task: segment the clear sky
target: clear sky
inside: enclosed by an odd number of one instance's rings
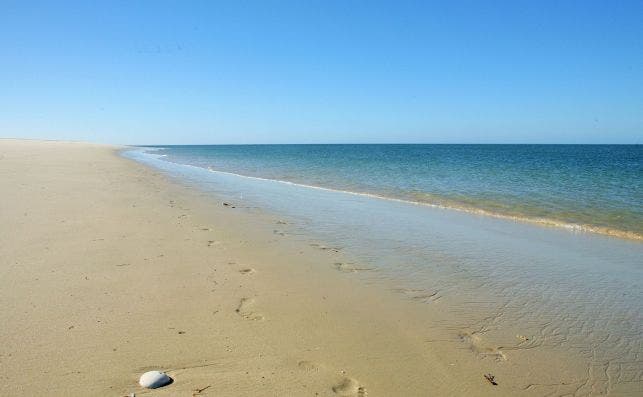
[[[140,144],[169,143],[457,142],[472,143],[643,143],[643,1],[526,1],[416,2],[394,1],[175,1],[115,1],[41,2],[0,0],[0,137],[22,137]]]

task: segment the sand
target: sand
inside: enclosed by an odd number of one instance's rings
[[[401,298],[400,294],[373,283],[363,283],[353,274],[370,269],[360,265],[342,265],[350,262],[335,250],[324,249],[323,242],[312,246],[273,231],[284,225],[276,216],[257,209],[231,208],[215,198],[118,155],[118,147],[82,143],[0,140],[0,305],[0,395],[126,396],[130,394],[168,396],[404,396],[541,395],[546,392],[566,391],[565,385],[550,385],[544,390],[532,380],[539,375],[566,372],[553,361],[535,359],[526,365],[513,366],[511,355],[485,341],[482,335],[454,330],[448,335],[435,324],[441,316],[457,316],[443,307]],[[141,389],[137,378],[147,370],[164,370],[175,380],[171,385],[155,390]],[[492,385],[483,375],[492,374],[499,385]]]

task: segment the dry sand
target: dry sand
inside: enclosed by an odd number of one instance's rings
[[[77,143],[0,140],[0,338],[0,396],[80,395],[124,396],[129,394],[167,396],[448,396],[542,394],[542,389],[527,386],[509,358],[475,334],[441,334],[432,315],[446,308],[427,309],[427,304],[401,299],[400,295],[378,285],[359,282],[352,270],[336,263],[344,261],[340,253],[305,244],[273,232],[279,219],[258,210],[232,208],[201,192],[119,156],[115,147]],[[139,375],[150,369],[164,370],[174,378],[174,383],[158,390],[143,390],[137,383]],[[529,374],[565,371],[543,360],[529,363]],[[497,387],[483,377],[487,372],[496,375]]]

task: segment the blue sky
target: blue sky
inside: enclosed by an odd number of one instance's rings
[[[376,2],[342,1],[102,2],[0,2],[0,137],[67,139],[129,144],[178,143],[448,142],[495,143],[643,143],[643,1]]]

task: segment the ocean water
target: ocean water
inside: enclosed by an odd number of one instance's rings
[[[422,303],[437,316],[435,326],[451,337],[450,343],[468,350],[491,367],[508,365],[525,380],[525,389],[536,395],[638,395],[643,386],[643,244],[637,237],[641,231],[641,149],[637,146],[548,146],[372,145],[203,146],[137,148],[123,155],[157,168],[212,194],[213,199],[228,200],[241,208],[260,208],[289,224],[275,224],[275,237],[285,234],[309,244],[334,248],[355,261],[337,267],[368,282],[383,283],[406,299]],[[550,374],[533,375],[530,362],[553,358]],[[548,223],[530,220],[540,218],[557,221]]]
[[[643,239],[643,146],[639,145],[247,145],[233,146],[167,146],[162,148],[167,160],[237,174],[384,197],[545,224],[639,239]]]

